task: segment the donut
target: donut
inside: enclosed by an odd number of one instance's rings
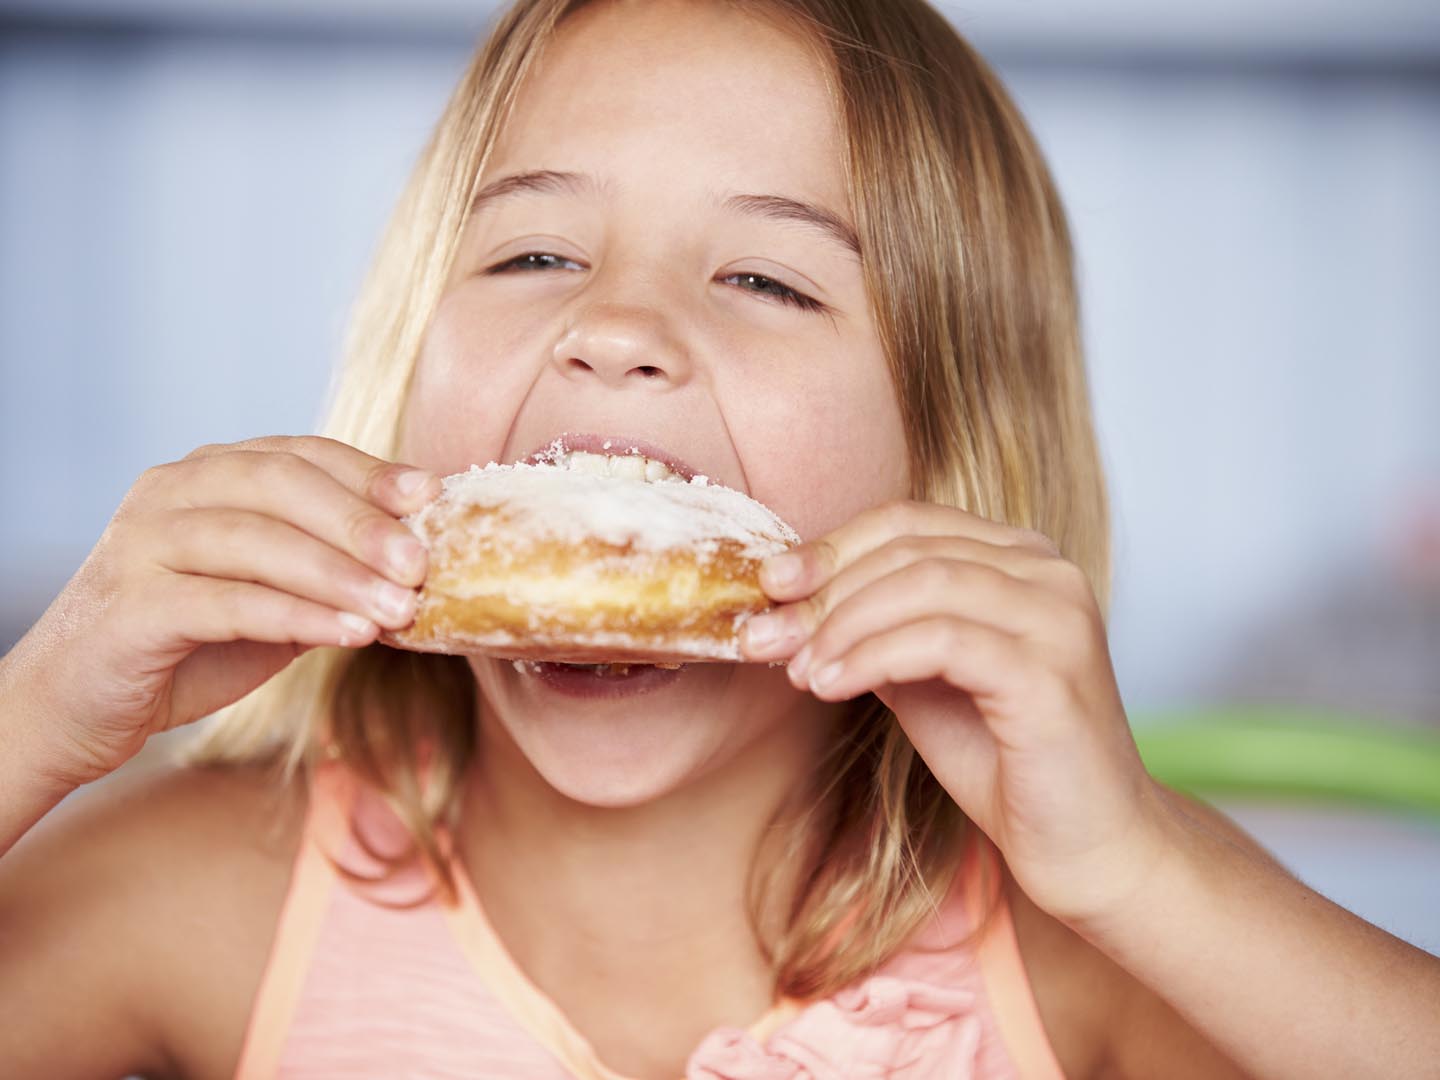
[[[694,660],[739,661],[738,630],[749,617],[771,606],[758,581],[760,561],[800,542],[797,534],[765,506],[741,492],[697,475],[685,480],[653,460],[575,452],[559,460],[487,465],[444,477],[442,494],[421,510],[402,519],[428,550],[429,565],[412,626],[382,635],[384,643],[416,651],[485,654],[499,658],[580,663],[653,663],[671,666]]]

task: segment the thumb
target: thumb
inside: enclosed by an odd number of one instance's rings
[[[199,719],[237,701],[272,678],[297,658],[317,646],[295,643],[267,643],[247,641],[206,644],[192,653],[175,668],[168,728],[179,727]]]

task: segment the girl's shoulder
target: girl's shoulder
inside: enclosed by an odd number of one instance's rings
[[[179,766],[133,776],[121,774],[76,793],[32,829],[0,862],[0,1009],[27,1033],[12,1045],[0,1034],[0,1063],[28,1065],[37,1073],[207,1077],[232,1075],[280,913],[305,822],[306,798],[303,781],[281,782],[269,767],[247,766]]]

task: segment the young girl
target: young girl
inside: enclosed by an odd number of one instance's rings
[[[1340,910],[1296,881],[1222,816],[1151,781],[1133,744],[1105,645],[1106,509],[1083,377],[1066,221],[1038,150],[995,76],[922,0],[522,0],[498,24],[446,109],[398,210],[362,298],[327,438],[273,438],[206,448],[141,476],[80,572],[0,667],[0,850],[71,792],[130,759],[149,736],[229,706],[192,763],[156,779],[116,783],[54,814],[0,859],[0,1073],[7,1077],[438,1076],[636,1078],[1437,1076],[1440,962]],[[627,678],[542,674],[488,657],[421,657],[374,643],[380,629],[409,624],[426,557],[399,519],[436,496],[439,474],[520,458],[567,432],[575,443],[635,442],[761,499],[808,541],[765,567],[774,613],[746,624],[745,663],[639,670]]]

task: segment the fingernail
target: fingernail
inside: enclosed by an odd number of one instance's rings
[[[798,581],[802,568],[802,561],[799,556],[787,553],[771,557],[763,564],[762,572],[772,585],[778,587],[785,587]]]
[[[377,614],[387,620],[399,620],[409,615],[411,604],[415,595],[412,590],[406,589],[387,581],[377,580],[373,589],[372,602]]]
[[[843,665],[839,660],[828,664],[817,671],[812,678],[810,685],[815,691],[822,691],[834,684],[842,673]]]
[[[357,640],[368,639],[377,629],[372,621],[362,616],[348,612],[340,612],[337,616],[337,620],[343,628],[338,640],[338,644],[343,647],[349,647],[355,644]]]
[[[810,646],[807,644],[792,658],[788,666],[792,678],[803,678],[811,653]]]
[[[419,572],[424,555],[424,550],[418,540],[412,536],[393,536],[386,543],[387,562],[392,569],[407,576],[413,576]]]
[[[757,615],[746,621],[744,628],[747,644],[753,648],[763,648],[774,644],[780,639],[782,628],[782,618],[771,615]]]
[[[400,494],[407,497],[415,495],[433,478],[434,474],[426,470],[420,469],[410,469],[398,475],[395,481],[395,485]]]

